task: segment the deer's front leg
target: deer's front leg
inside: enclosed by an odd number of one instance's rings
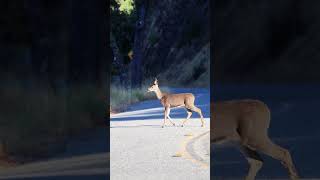
[[[167,111],[167,117],[170,123],[174,126],[175,126],[175,123],[173,121],[170,116],[170,108],[168,108]]]
[[[165,107],[164,114],[164,119],[162,127],[163,129],[166,123],[168,110],[168,107]]]

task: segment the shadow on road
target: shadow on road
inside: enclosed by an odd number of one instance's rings
[[[21,179],[26,180],[107,180],[109,177],[109,175],[97,175],[93,176],[63,176],[47,177],[37,177],[27,178],[23,178],[11,179],[14,180],[23,180]]]
[[[157,128],[162,126],[158,125],[132,125],[130,126],[113,126],[109,128],[132,128],[147,127],[157,127]]]

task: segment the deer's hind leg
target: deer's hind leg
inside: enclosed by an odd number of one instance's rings
[[[187,117],[183,122],[181,126],[183,127],[187,120],[189,120],[192,114],[192,111],[188,109],[186,109],[187,111],[187,115],[188,113]]]
[[[193,111],[198,113],[199,114],[202,125],[200,126],[204,127],[204,122],[202,113],[201,109],[193,105],[194,106],[188,107],[187,108]]]
[[[243,153],[247,160],[249,164],[249,170],[247,175],[245,179],[246,180],[254,180],[258,172],[261,168],[263,164],[263,161],[259,154],[254,150],[253,150],[246,146],[242,145],[240,145],[240,151]]]
[[[290,179],[294,180],[299,179],[299,177],[294,164],[292,160],[290,152],[288,150],[281,147],[275,144],[267,137],[262,144],[257,147],[257,150],[277,160],[281,161],[282,165],[288,170],[288,173],[290,177]]]

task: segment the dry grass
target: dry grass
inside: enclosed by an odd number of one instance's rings
[[[120,112],[126,110],[127,107],[132,104],[143,101],[152,99],[156,99],[155,93],[148,93],[147,90],[149,86],[153,83],[154,79],[149,78],[144,81],[142,87],[140,88],[131,89],[127,89],[127,88],[115,85],[111,85],[110,90],[110,105],[113,112]],[[160,87],[163,92],[170,92],[169,88],[164,87]]]
[[[110,104],[112,111],[118,112],[116,111],[121,111],[125,110],[128,106],[128,105],[153,98],[153,93],[147,93],[147,88],[149,88],[145,85],[140,88],[131,89],[127,89],[123,87],[119,86],[111,85],[110,94]]]

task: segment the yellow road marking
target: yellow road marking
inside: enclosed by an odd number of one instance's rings
[[[182,157],[183,154],[179,152],[174,155],[171,157]]]
[[[209,166],[209,165],[203,162],[198,160],[191,156],[191,155],[187,150],[187,146],[190,141],[200,136],[202,136],[210,132],[211,131],[207,131],[207,132],[201,134],[194,137],[190,136],[187,136],[185,135],[187,138],[186,137],[182,143],[182,148],[181,152],[176,153],[176,154],[180,154],[186,159],[190,160],[195,163],[199,165],[204,168],[208,168]],[[176,157],[178,157],[177,155]]]

